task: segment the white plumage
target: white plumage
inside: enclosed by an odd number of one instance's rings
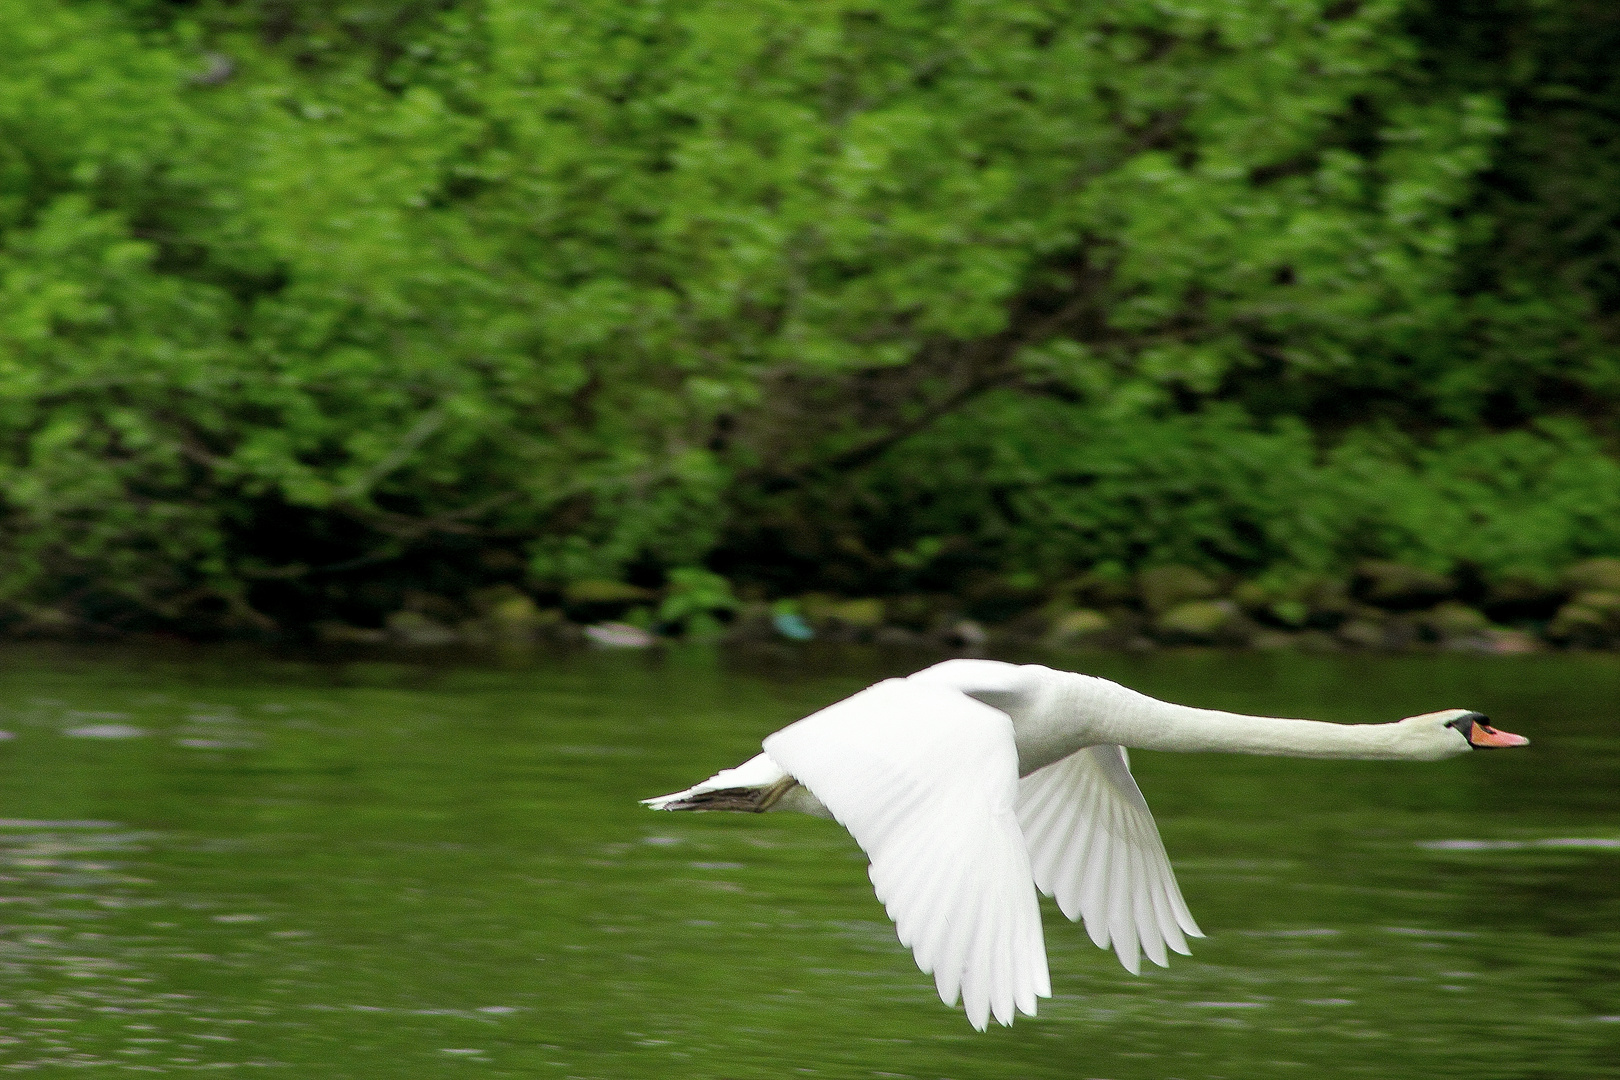
[[[1129,769],[1125,745],[1167,750],[1225,750],[1318,757],[1436,759],[1468,751],[1474,745],[1518,745],[1526,741],[1489,728],[1478,714],[1453,709],[1382,725],[1340,725],[1193,709],[1157,701],[1108,681],[1038,666],[960,659],[865,689],[765,738],[763,754],[682,792],[644,801],[656,810],[795,810],[833,817],[851,833],[870,859],[869,876],[897,931],[948,1006],[962,1000],[971,1024],[983,1031],[992,1016],[1004,1026],[1051,992],[1036,888],[1055,899],[1064,916],[1084,922],[1090,938],[1136,974],[1142,953],[1163,967],[1170,951],[1187,954],[1187,936],[1203,937],[1184,902],[1149,808]]]
[[[1139,972],[1141,951],[1160,967],[1169,964],[1165,948],[1187,956],[1186,936],[1203,937],[1185,904],[1147,804],[1128,768],[1124,749],[1116,745],[1097,745],[1079,751],[1028,776],[1019,783],[1018,815],[1037,887],[1046,895],[1054,896],[1062,913],[1073,921],[1083,919],[1090,937],[1100,949],[1112,945],[1121,963],[1134,974]]]
[[[1011,1024],[1015,1008],[1034,1016],[1037,996],[1051,996],[1037,897],[1017,816],[1018,763],[1009,716],[950,688],[892,680],[874,686],[771,735],[764,742],[766,754],[811,791],[851,833],[870,858],[869,876],[903,943],[912,949],[922,972],[934,974],[941,1000],[954,1006],[960,993],[971,1023],[983,1030],[992,1014],[1001,1024]]]

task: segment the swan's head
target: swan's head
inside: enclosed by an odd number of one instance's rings
[[[1485,714],[1465,709],[1450,709],[1407,718],[1399,722],[1410,731],[1408,737],[1423,755],[1434,758],[1450,757],[1475,749],[1520,747],[1530,743],[1526,737],[1495,729]]]

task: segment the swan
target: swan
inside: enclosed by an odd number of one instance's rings
[[[1051,995],[1037,890],[1052,897],[1069,920],[1083,920],[1090,938],[1138,974],[1141,954],[1167,967],[1167,950],[1188,955],[1186,938],[1204,936],[1187,909],[1145,799],[1130,772],[1126,747],[1166,751],[1217,751],[1323,758],[1433,761],[1484,748],[1523,746],[1530,740],[1496,729],[1478,712],[1454,708],[1373,726],[1242,715],[1165,703],[1105,679],[1033,665],[960,658],[876,684],[765,737],[761,754],[690,788],[642,802],[661,811],[797,811],[836,819],[870,857],[869,876],[899,935],[948,1007],[961,999],[971,1025],[983,1032],[990,1018],[1009,1026],[1017,1010],[1033,1017],[1037,998]]]

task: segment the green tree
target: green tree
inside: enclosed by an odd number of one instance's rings
[[[1562,412],[1609,432],[1615,415],[1605,190],[1596,179],[1562,202],[1504,154],[1538,153],[1572,181],[1606,150],[1596,132],[1610,83],[1593,51],[1555,62],[1555,45],[1579,30],[1556,4],[1463,13],[1390,1],[988,2],[981,0],[483,0],[461,3],[0,3],[0,551],[0,604],[29,619],[242,627],[320,617],[375,619],[414,589],[451,594],[514,579],[534,587],[702,565],[786,591],[816,584],[866,590],[989,570],[1055,574],[1091,559],[1190,559],[1248,571],[1408,550],[1429,561],[1563,559],[1612,542],[1554,514],[1525,550],[1481,547],[1452,525],[1419,542],[1391,517],[1300,516],[1298,505],[1335,506],[1351,459],[1451,521],[1488,495],[1444,471],[1479,445],[1526,490],[1602,491],[1611,459]],[[1565,85],[1587,87],[1565,141],[1525,130]],[[1528,26],[1530,62],[1497,73],[1481,39]],[[1588,222],[1585,263],[1560,246],[1571,219]],[[1144,477],[1123,491],[1087,476]]]

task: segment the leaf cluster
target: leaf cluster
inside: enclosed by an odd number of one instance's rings
[[[1600,48],[1560,52],[1590,21],[1612,37],[1618,22],[1594,5],[1502,4],[1478,15],[1387,0],[745,0],[547,0],[127,3],[0,0],[0,552],[0,603],[15,621],[242,628],[337,618],[372,623],[416,592],[457,595],[504,581],[541,591],[605,577],[657,584],[675,567],[681,618],[723,609],[730,598],[699,566],[778,592],[820,587],[882,591],[971,571],[1052,574],[1096,560],[1319,567],[1368,553],[1507,566],[1620,549],[1609,525],[1616,409],[1613,140],[1603,141],[1615,90]]]

